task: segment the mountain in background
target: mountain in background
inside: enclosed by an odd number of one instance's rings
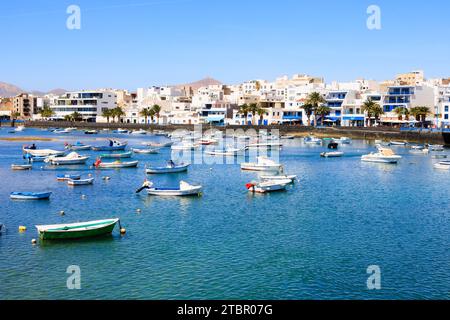
[[[38,96],[42,96],[48,94],[60,95],[66,92],[66,90],[60,88],[56,89],[54,89],[48,92],[34,91],[27,91],[17,86],[8,83],[2,82],[0,82],[0,97],[13,97],[21,93],[29,93]]]
[[[194,90],[198,90],[199,88],[204,87],[211,85],[221,85],[223,84],[219,81],[215,79],[208,77],[201,80],[190,83],[177,85],[174,87],[179,88],[186,88],[190,87]]]

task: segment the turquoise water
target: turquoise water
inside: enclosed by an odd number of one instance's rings
[[[25,142],[0,141],[0,223],[7,225],[7,232],[0,236],[0,299],[360,299],[450,299],[450,214],[449,207],[450,173],[433,169],[431,156],[412,155],[405,147],[395,147],[396,152],[404,156],[398,165],[362,163],[359,156],[375,149],[372,143],[363,140],[341,148],[347,155],[340,159],[323,159],[318,156],[325,148],[304,145],[300,139],[285,142],[279,161],[285,165],[286,173],[298,175],[300,181],[284,192],[251,196],[244,187],[246,183],[257,178],[257,173],[241,172],[239,165],[193,165],[187,173],[152,177],[155,185],[176,186],[180,180],[204,185],[204,196],[192,198],[160,198],[134,193],[144,180],[144,164],[162,165],[170,156],[169,148],[158,155],[133,155],[140,161],[139,168],[108,171],[79,171],[83,174],[91,173],[96,180],[93,186],[72,188],[54,178],[58,172],[41,170],[38,163],[31,172],[14,172],[10,170],[11,163],[21,163],[21,147]],[[66,242],[39,242],[34,247],[30,241],[38,235],[33,225],[95,220],[119,216],[127,232],[122,238],[116,228],[112,236],[90,240]],[[91,140],[104,136],[86,136],[80,133],[62,136],[36,129],[28,129],[13,136],[48,136],[59,139],[53,142],[37,142],[38,146],[62,149],[64,141],[81,140],[90,144],[100,144]],[[35,202],[11,201],[8,194],[13,191],[36,191],[51,190],[53,194],[50,201]],[[78,265],[81,269],[81,290],[67,290],[68,265]],[[381,290],[367,290],[368,265],[378,265],[381,269]],[[126,135],[121,137],[134,146],[139,146],[141,142],[158,138]],[[28,226],[25,233],[18,233],[18,225]],[[0,136],[12,136],[3,127]],[[96,153],[79,151],[92,156],[92,163]],[[106,175],[112,177],[108,182],[101,179]],[[62,217],[58,214],[62,209],[67,214]]]

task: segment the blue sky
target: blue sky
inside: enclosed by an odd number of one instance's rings
[[[450,76],[450,42],[447,38],[450,28],[448,21],[450,4],[447,0],[409,1],[362,0],[322,1],[282,0],[272,1],[250,0],[110,0],[104,1],[66,0],[16,0],[0,2],[1,57],[0,62],[0,81],[12,83],[28,90],[48,90],[61,87],[67,89],[110,87],[133,89],[137,87],[183,83],[210,76],[227,83],[235,83],[252,79],[271,79],[286,74],[304,73],[325,77],[326,81],[349,81],[361,77],[378,80],[393,78],[396,73],[424,68],[427,77]],[[381,8],[382,29],[375,31],[367,30],[367,6],[375,4]],[[68,30],[66,9],[71,3],[81,7],[81,30]]]

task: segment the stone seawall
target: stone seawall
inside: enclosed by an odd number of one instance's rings
[[[203,125],[201,130],[205,131],[212,128],[223,131],[230,130],[241,130],[245,131],[250,130],[268,130],[278,130],[280,134],[288,134],[298,136],[304,136],[312,134],[321,137],[340,137],[344,136],[356,139],[371,139],[405,141],[421,143],[442,144],[450,145],[450,133],[432,132],[405,132],[401,131],[397,128],[385,127],[367,128],[345,127],[317,128],[312,127],[291,125],[275,126],[247,126],[243,125],[223,126],[217,126]],[[150,130],[159,130],[172,131],[181,129],[194,130],[194,125],[151,125],[139,124],[117,123],[97,123],[75,122],[55,122],[35,121],[33,122],[25,122],[25,126],[30,127],[40,127],[44,128],[55,127],[61,128],[74,127],[81,129],[115,129],[122,128],[130,130],[137,130],[141,129]]]

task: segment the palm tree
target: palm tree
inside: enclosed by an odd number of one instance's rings
[[[410,113],[415,117],[417,121],[419,121],[423,124],[425,121],[427,116],[430,112],[430,110],[428,107],[424,106],[416,106],[418,107],[411,108],[411,109]]]
[[[259,109],[258,107],[257,114],[258,114],[260,118],[259,123],[259,125],[263,125],[264,117],[265,113],[266,115],[266,110],[264,108],[260,107]]]
[[[307,117],[307,125],[310,126],[311,124],[311,117],[313,113],[314,109],[313,105],[309,104],[304,104],[302,108],[303,108]]]
[[[254,120],[257,114],[259,108],[260,108],[257,103],[253,103],[249,105],[249,111],[252,115],[252,125],[255,125]]]
[[[160,111],[161,113],[161,107],[159,105],[155,104],[152,108],[158,120],[159,123]]]
[[[54,114],[54,110],[47,106],[44,106],[44,107],[40,112],[41,117],[44,118],[49,118],[53,116]]]
[[[139,115],[145,118],[145,124],[147,124],[148,120],[147,122],[149,115],[149,111],[151,111],[147,108],[142,109],[139,113]]]
[[[403,116],[405,113],[406,108],[404,107],[398,107],[394,109],[393,112],[398,116],[398,120],[402,120]]]
[[[375,103],[374,107],[373,105],[372,114],[373,114],[375,118],[375,122],[377,123],[379,119],[379,118],[383,113],[384,115],[384,111],[383,109],[379,104]]]
[[[69,122],[73,121],[73,119],[72,115],[65,115],[64,118],[64,120]]]
[[[247,125],[247,122],[249,110],[249,106],[246,104],[242,104],[244,105],[239,106],[239,110],[238,113],[244,115],[245,121],[245,125]]]
[[[80,121],[82,120],[82,116],[81,114],[77,112],[73,112],[71,115],[73,121]]]
[[[331,108],[327,106],[321,105],[323,106],[318,106],[315,111],[316,115],[320,115],[321,117],[321,125],[323,125],[323,122],[326,115],[330,114],[331,110]]]
[[[311,105],[315,116],[315,126],[317,123],[317,112],[316,112],[319,106],[326,103],[326,101],[322,95],[318,92],[313,92],[309,94],[306,100],[305,105]]]
[[[154,120],[154,118],[156,114],[155,110],[152,108],[153,109],[149,109],[148,114],[148,115],[151,119],[151,123],[153,124]]]
[[[107,123],[111,122],[110,121],[110,117],[112,117],[113,116],[112,111],[111,109],[104,109],[102,112],[102,116],[107,119]]]
[[[125,115],[125,113],[122,108],[122,107],[119,106],[113,109],[113,111],[114,117],[115,115],[118,119],[118,123],[119,122],[121,121],[121,117]]]
[[[371,99],[369,98],[363,103],[362,107],[362,111],[366,113],[367,115],[367,126],[370,126],[371,124],[371,119],[375,114],[375,109],[377,105],[379,108],[379,105]]]
[[[16,120],[17,119],[22,115],[18,112],[13,112],[11,115],[12,119]]]

